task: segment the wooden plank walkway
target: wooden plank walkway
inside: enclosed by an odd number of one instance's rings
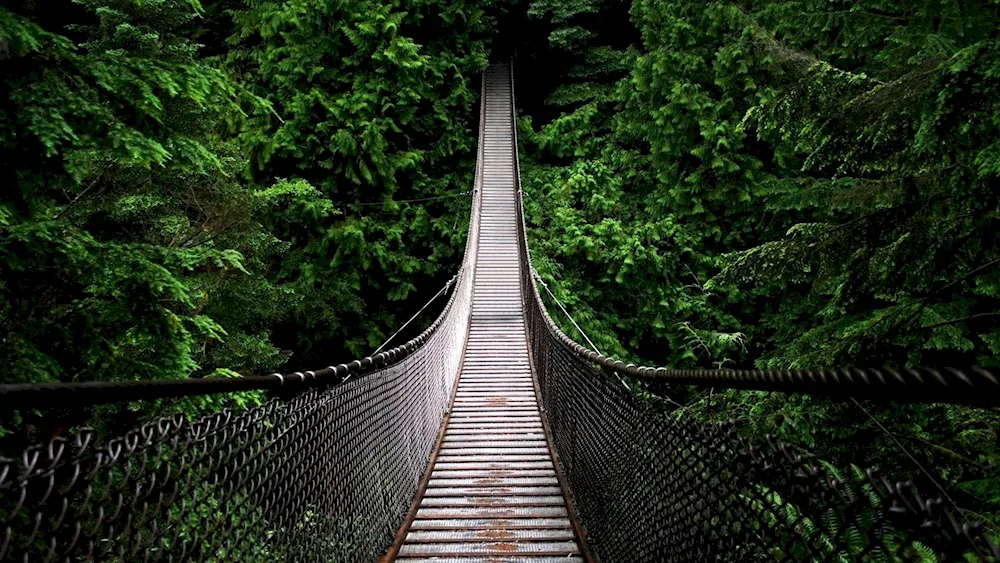
[[[521,298],[512,121],[512,95],[508,65],[493,65],[486,74],[485,134],[479,247],[473,289],[472,319],[462,370],[448,423],[426,488],[396,560],[409,563],[550,563],[579,563],[583,561],[543,427],[530,366]]]

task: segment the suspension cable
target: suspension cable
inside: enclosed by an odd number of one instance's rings
[[[542,285],[546,292],[558,306],[567,318],[592,348],[595,351],[599,354],[604,355],[577,323],[567,310],[560,300],[556,297],[534,267],[532,265],[532,273],[537,281]]]
[[[955,510],[960,510],[959,506],[951,497],[946,490],[934,477],[899,440],[894,433],[884,426],[882,422],[873,415],[855,398],[851,396],[851,401],[873,422],[880,428],[883,433],[891,439],[902,453],[905,454],[939,491],[942,495],[952,506]]]
[[[393,204],[412,203],[453,198],[471,194],[475,190],[467,190],[452,194],[448,194],[439,196],[427,197],[404,200],[392,200],[377,202],[334,202],[333,205],[338,207],[357,206],[379,206]]]
[[[649,381],[662,381],[676,385],[688,385],[764,391],[793,392],[848,398],[880,399],[901,402],[955,403],[1000,408],[1000,373],[990,367],[974,366],[963,369],[950,368],[899,368],[753,369],[682,369],[626,364],[603,355],[596,347],[532,268],[535,277],[592,348],[581,346],[565,335],[546,312],[542,313],[550,331],[579,357],[613,372],[621,372],[636,378]],[[542,295],[536,291],[535,298],[539,300],[539,307],[545,311]]]
[[[427,308],[430,304],[447,291],[450,286],[456,281],[458,274],[449,279],[443,287],[422,307],[408,320],[394,333],[373,352],[373,355],[379,352]]]
[[[372,371],[386,362],[398,362],[418,349],[421,341],[419,336],[386,352],[380,351],[431,303],[429,302],[370,356],[347,363],[311,371],[288,374],[252,375],[234,378],[212,377],[197,377],[177,379],[0,384],[0,403],[3,407],[17,405],[17,410],[71,405],[77,407],[120,402],[142,401],[248,391],[275,391],[321,381],[343,381]],[[458,274],[450,279],[431,301],[443,294],[458,278]]]
[[[542,286],[548,294],[576,329],[583,337],[593,349],[597,353],[603,355],[592,341],[570,314],[562,303],[553,293],[534,267],[532,265],[531,270],[535,278]],[[616,370],[611,371],[619,380],[626,389],[632,390],[622,376]]]

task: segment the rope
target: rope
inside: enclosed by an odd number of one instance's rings
[[[564,314],[592,348],[596,353],[603,355],[597,347],[569,313],[562,303],[553,293],[537,271],[532,265],[532,272],[536,279],[542,286],[546,292],[557,305]],[[619,380],[625,388],[631,390],[626,381],[622,378],[618,372],[613,370],[612,372]]]
[[[313,371],[232,378],[215,377],[155,380],[98,381],[58,383],[0,384],[0,411],[35,408],[76,407],[103,404],[198,396],[247,391],[274,391],[292,384],[303,384],[323,380],[340,382],[368,372],[387,361],[397,362],[421,349],[425,341],[422,335],[386,352],[378,353],[433,301],[447,290],[459,276],[455,274],[440,291],[370,357]],[[452,305],[450,300],[445,310]]]
[[[532,266],[532,272],[536,279],[542,286],[546,292],[553,300],[576,329],[583,337],[592,348],[595,351],[603,356],[603,354],[592,341],[588,336],[576,322],[561,302],[552,292],[549,287],[541,277],[539,273]]]
[[[534,272],[536,278],[592,348],[588,348],[573,341],[554,322],[545,310],[541,295],[535,292],[539,310],[550,333],[558,342],[586,361],[616,373],[620,372],[639,379],[662,381],[671,384],[778,392],[815,394],[847,398],[881,399],[898,402],[911,401],[934,403],[953,403],[992,407],[1000,407],[1000,374],[989,368],[974,366],[963,369],[949,368],[895,368],[761,369],[677,369],[629,364],[604,356],[570,316],[566,310]]]
[[[394,333],[374,351],[372,355],[376,354],[380,351],[402,331],[415,319],[434,301],[445,292],[454,283],[458,276],[459,275],[455,275],[422,307],[407,321]]]
[[[454,194],[450,194],[439,196],[419,198],[404,200],[392,200],[380,202],[339,202],[332,204],[336,206],[377,206],[393,204],[412,203],[459,197],[473,193],[472,189],[467,191],[459,192]]]

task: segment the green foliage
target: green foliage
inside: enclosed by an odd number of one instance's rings
[[[638,55],[634,47],[616,45],[623,6],[607,4],[575,11],[577,5],[535,1],[529,8],[529,16],[550,19],[553,30],[548,38],[585,37],[586,45],[560,45],[574,52],[570,57],[555,55],[538,66],[558,65],[549,71],[562,76],[549,92],[518,92],[524,109],[545,115],[544,106],[556,106],[562,112],[537,128],[531,118],[521,122],[522,184],[525,191],[527,218],[534,228],[528,232],[537,270],[604,353],[624,357],[641,357],[650,362],[687,367],[741,350],[743,336],[738,331],[718,329],[733,322],[724,312],[710,307],[715,297],[702,286],[716,260],[699,253],[699,233],[670,214],[651,172],[649,155],[622,131],[628,122],[620,113],[629,69]],[[578,34],[576,24],[589,24],[590,35]],[[567,332],[573,333],[572,326],[557,314]],[[542,105],[531,99],[541,97]]]
[[[260,274],[280,245],[255,216],[253,188],[239,177],[246,166],[233,129],[248,112],[265,112],[266,102],[250,94],[223,71],[198,58],[198,46],[185,35],[200,6],[188,1],[80,0],[59,14],[30,5],[0,9],[0,34],[9,48],[0,93],[0,155],[8,185],[15,186],[0,203],[0,261],[4,266],[0,283],[0,378],[5,382],[177,379],[194,375],[245,374],[278,367],[289,355],[272,345],[266,320],[280,316],[279,289]],[[193,400],[183,409],[193,414],[257,399],[240,397]],[[115,424],[114,408],[102,408],[95,415],[105,424]],[[86,420],[46,418],[45,425],[73,425]],[[152,415],[159,407],[150,405],[125,417]],[[232,306],[242,300],[253,304],[243,311]]]
[[[988,325],[998,309],[992,291],[996,255],[991,236],[997,203],[989,186],[995,183],[996,104],[996,48],[990,35],[995,14],[986,8],[957,12],[946,6],[947,24],[937,20],[936,7],[903,8],[881,2],[844,11],[822,3],[804,7],[795,2],[734,5],[730,3],[636,0],[630,13],[641,38],[619,55],[607,47],[580,48],[548,102],[572,108],[543,125],[535,142],[556,159],[602,158],[628,180],[627,191],[643,197],[621,205],[641,207],[650,223],[668,218],[692,234],[697,260],[688,260],[692,281],[741,322],[702,319],[701,329],[747,334],[750,354],[743,359],[776,368],[859,363],[932,364],[946,357],[953,363],[992,363]],[[622,60],[630,70],[623,80],[613,73]],[[605,27],[593,22],[589,32],[599,34]],[[588,69],[590,80],[579,80],[581,67]],[[678,361],[680,353],[653,358]],[[609,97],[607,87],[617,82],[617,90]]]
[[[5,380],[79,380],[132,378],[144,373],[164,377],[183,377],[198,367],[199,349],[221,338],[225,330],[199,311],[205,298],[187,279],[244,270],[241,250],[200,240],[228,215],[238,215],[240,189],[230,178],[235,163],[213,131],[241,112],[241,90],[224,73],[196,61],[194,44],[175,34],[194,14],[187,2],[87,2],[79,3],[100,18],[94,25],[76,25],[73,30],[86,39],[74,45],[68,38],[49,33],[25,17],[4,9],[0,14],[1,33],[14,46],[3,84],[3,133],[0,141],[9,181],[20,188],[2,203],[5,212],[0,251],[6,269],[2,287],[0,329],[10,346],[4,347]]]
[[[540,86],[521,81],[523,180],[534,260],[544,280],[602,351],[628,361],[671,366],[793,368],[871,366],[996,366],[1000,341],[994,325],[1000,313],[997,238],[1000,118],[999,17],[992,3],[860,1],[698,2],[683,0],[633,0],[630,33],[620,33],[619,6],[605,2],[576,12],[573,2],[534,1],[528,14],[547,23],[535,32],[556,47],[526,64],[559,77]],[[816,398],[745,392],[672,388],[664,403],[680,415],[732,421],[745,433],[760,438],[769,434],[806,446],[841,468],[858,459],[917,479],[932,490],[941,482],[956,501],[996,527],[998,462],[990,435],[999,422],[995,413],[941,405],[861,406]],[[575,329],[556,313],[568,335]]]
[[[455,272],[468,215],[468,199],[451,198],[420,206],[393,201],[461,192],[470,181],[477,74],[485,66],[488,19],[481,5],[417,1],[406,6],[375,2],[316,6],[314,2],[66,0],[52,6],[20,0],[0,8],[0,160],[9,191],[0,202],[0,380],[6,382],[72,381],[230,377],[271,372],[293,365],[327,365],[334,357],[368,354],[428,290]],[[48,428],[101,421],[112,426],[155,415],[166,407],[191,415],[260,401],[255,393],[125,409],[109,407],[61,420],[38,413],[30,423]]]
[[[383,302],[385,296],[396,303],[411,298],[429,280],[442,283],[458,266],[468,211],[468,199],[450,199],[419,206],[399,205],[392,201],[453,194],[470,186],[474,141],[471,119],[478,90],[477,74],[486,66],[485,38],[488,30],[483,4],[418,0],[390,3],[367,0],[348,2],[296,1],[249,3],[233,12],[237,24],[228,65],[273,104],[276,113],[253,121],[246,134],[262,183],[278,178],[299,178],[316,187],[312,209],[290,222],[283,212],[267,222],[290,247],[273,275],[291,286],[298,298],[288,302],[292,339],[284,344],[299,351],[299,361],[322,363],[335,354],[365,355],[381,343],[411,306]],[[354,202],[381,203],[376,206],[351,206]]]

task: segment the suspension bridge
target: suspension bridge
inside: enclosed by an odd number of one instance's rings
[[[561,332],[546,311],[531,264],[521,203],[512,67],[495,63],[484,73],[473,208],[464,260],[441,314],[424,332],[407,343],[366,358],[313,371],[233,379],[0,386],[4,410],[181,399],[191,396],[266,390],[269,396],[261,405],[188,420],[179,414],[115,434],[86,428],[30,444],[17,456],[0,459],[0,561],[284,561],[448,563],[544,563],[694,561],[873,561],[996,560],[1000,554],[981,524],[969,521],[935,491],[920,491],[909,481],[893,481],[872,469],[844,475],[801,450],[775,442],[753,443],[725,426],[666,416],[630,389],[628,381],[751,389],[869,399],[942,402],[995,407],[999,382],[990,370],[676,370],[621,364],[577,343]]]

